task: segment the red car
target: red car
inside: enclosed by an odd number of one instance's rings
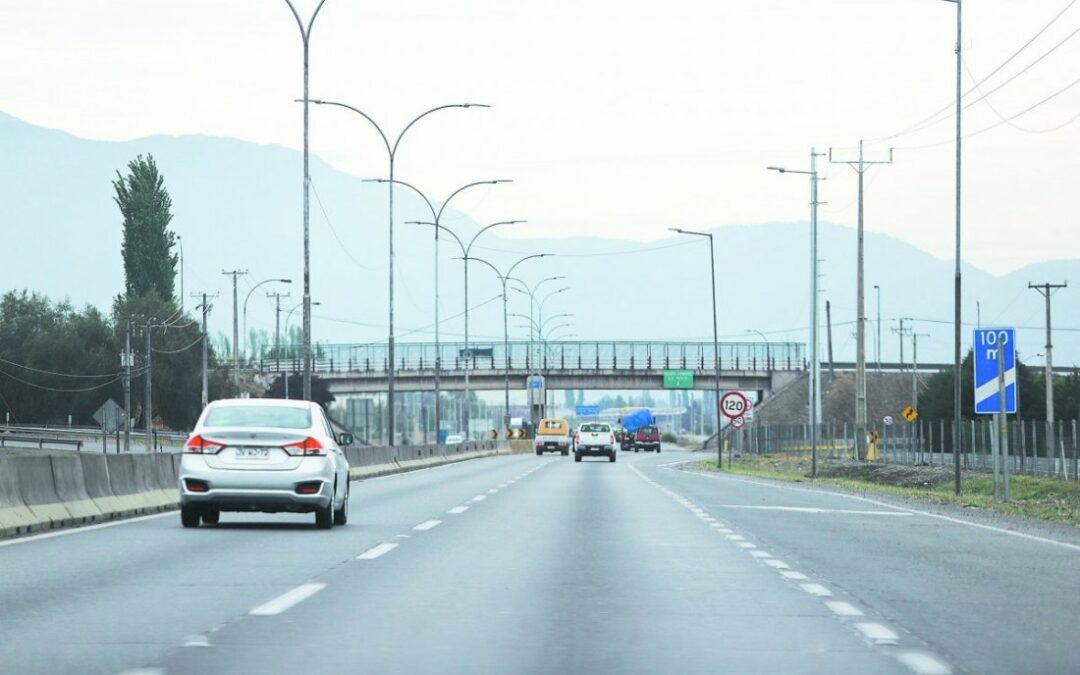
[[[659,429],[655,426],[642,426],[634,433],[634,448],[635,452],[643,449],[647,451],[655,451],[659,453],[661,450],[661,441]]]

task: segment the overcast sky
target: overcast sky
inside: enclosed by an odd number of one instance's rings
[[[479,220],[530,219],[522,234],[592,234],[642,240],[660,238],[669,226],[702,227],[806,218],[809,186],[801,178],[765,172],[767,164],[807,169],[810,145],[850,158],[858,138],[877,139],[903,130],[951,103],[954,85],[955,5],[939,0],[674,0],[657,3],[604,0],[327,0],[311,38],[311,96],[345,101],[368,112],[391,133],[429,106],[462,101],[489,102],[491,110],[444,111],[424,120],[405,136],[399,156],[397,174],[437,197],[472,179],[513,178],[516,184],[479,191],[458,205]],[[151,134],[208,134],[300,147],[302,78],[300,34],[284,0],[38,0],[3,3],[0,13],[0,110],[87,138],[125,140]],[[1080,114],[1080,84],[1026,115],[970,139],[965,145],[965,259],[998,274],[1040,259],[1078,257],[1080,236],[1077,220],[1080,121],[1049,132]],[[895,144],[895,163],[868,172],[867,229],[894,235],[949,260],[953,244],[953,118],[948,114],[926,129],[868,146],[868,159],[884,159]],[[1075,0],[982,0],[966,3],[964,45],[968,66],[978,80],[990,73]],[[976,132],[1037,103],[1080,78],[1080,37],[1075,37],[988,99],[965,111],[965,131]],[[343,170],[362,175],[385,175],[387,158],[374,131],[354,113],[322,107],[312,109],[312,150]],[[824,165],[822,218],[855,225],[855,174],[844,165]],[[1080,28],[1080,6],[1075,6],[981,88],[988,92]],[[296,0],[301,13],[309,13],[317,0]]]

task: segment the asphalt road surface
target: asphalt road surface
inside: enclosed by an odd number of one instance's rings
[[[1060,537],[1032,536],[989,523],[792,485],[686,471],[673,464],[701,457],[668,449],[661,455],[621,453],[617,463],[548,455],[489,458],[353,484],[350,525],[328,531],[314,530],[311,517],[223,514],[221,526],[183,530],[176,513],[0,543],[0,674],[458,673],[1080,673],[1075,624],[1080,616],[1080,545]]]

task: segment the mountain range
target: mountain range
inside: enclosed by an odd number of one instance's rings
[[[220,293],[211,316],[211,331],[231,334],[231,286],[221,270],[247,269],[240,286],[241,303],[252,284],[270,277],[291,277],[289,309],[300,300],[302,271],[302,155],[294,149],[210,136],[155,136],[122,142],[86,140],[0,113],[0,227],[4,252],[0,266],[0,291],[25,288],[107,309],[122,286],[121,221],[110,183],[136,154],[153,154],[173,199],[173,227],[183,241],[184,291]],[[554,256],[524,263],[516,274],[532,284],[547,276],[566,275],[566,281],[544,285],[540,297],[564,283],[568,290],[547,300],[545,314],[571,313],[573,340],[712,340],[708,247],[701,238],[669,236],[667,223],[657,223],[657,240],[647,243],[592,237],[533,239],[500,237],[498,228],[483,235],[472,252],[504,268],[522,255],[543,252]],[[311,256],[314,339],[328,343],[380,342],[387,338],[387,189],[336,169],[312,157]],[[716,225],[714,229],[721,340],[760,342],[759,330],[773,342],[808,340],[809,232],[806,221]],[[868,358],[875,359],[876,284],[881,287],[882,359],[899,359],[898,319],[905,316],[920,335],[919,361],[951,361],[953,265],[887,234],[866,233]],[[1044,303],[1027,282],[1080,280],[1080,258],[1036,263],[999,277],[968,265],[964,267],[965,333],[977,323],[1020,326],[1019,347],[1028,362],[1042,362]],[[402,223],[430,217],[426,206],[409,190],[396,192],[396,334],[399,342],[432,340],[434,315],[434,246],[431,228]],[[831,304],[835,358],[854,359],[856,230],[844,224],[820,224],[822,348],[825,352],[825,299]],[[500,287],[492,270],[474,262],[470,267],[470,331],[474,340],[488,342],[502,339]],[[461,339],[464,330],[461,252],[444,236],[440,251],[440,287],[443,340]],[[1080,289],[1067,288],[1054,296],[1056,364],[1080,364]],[[274,330],[273,308],[262,292],[276,289],[268,283],[251,296],[248,327]],[[464,239],[480,228],[467,214],[449,211],[446,220]],[[511,293],[510,312],[528,313],[524,295]],[[511,337],[527,337],[520,319],[511,319]],[[904,358],[911,359],[909,338]]]

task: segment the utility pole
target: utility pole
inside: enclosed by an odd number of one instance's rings
[[[912,406],[917,412],[919,403],[918,370],[918,358],[917,354],[918,338],[922,337],[929,338],[931,335],[924,333],[919,333],[912,331],[913,351],[912,378]]]
[[[124,406],[125,411],[124,432],[124,453],[130,453],[131,411],[131,369],[133,365],[134,357],[131,348],[131,322],[129,318],[127,322],[125,340],[125,350],[122,355],[122,365],[124,368],[124,376],[123,385],[125,401]]]
[[[875,352],[875,359],[877,363],[877,369],[879,373],[882,371],[882,360],[881,355],[882,335],[881,312],[881,289],[880,285],[873,285],[876,292],[876,329]]]
[[[1066,288],[1068,282],[1059,284],[1044,283],[1040,284],[1029,283],[1028,288],[1037,290],[1045,298],[1046,330],[1045,359],[1046,413],[1046,431],[1047,457],[1048,465],[1057,450],[1054,425],[1055,421],[1053,381],[1051,296],[1056,290]]]
[[[146,452],[153,452],[152,417],[152,371],[151,362],[152,354],[151,335],[153,324],[156,319],[150,318],[145,325],[146,342],[145,383],[145,434]]]
[[[904,350],[904,340],[905,336],[911,333],[911,329],[905,329],[904,326],[905,321],[912,320],[908,318],[899,318],[899,328],[891,330],[898,335],[899,343],[899,365],[901,373],[905,369]]]
[[[862,460],[865,456],[867,437],[867,401],[866,378],[865,329],[864,257],[864,175],[869,166],[877,164],[892,164],[894,151],[890,148],[888,160],[868,161],[864,160],[863,141],[860,140],[858,161],[846,160],[834,160],[830,148],[829,157],[830,162],[848,164],[858,175],[858,223],[857,246],[857,322],[856,385],[855,428],[857,459]]]
[[[290,293],[284,293],[277,292],[273,293],[267,293],[266,297],[275,299],[275,331],[274,352],[276,362],[280,362],[280,326],[281,304],[281,299],[290,297]]]
[[[831,316],[831,301],[826,300],[826,307],[827,333],[827,353],[829,365],[830,378],[835,377],[833,351],[833,338]]]
[[[233,339],[232,343],[233,363],[233,373],[234,385],[237,397],[240,395],[239,360],[239,327],[238,294],[237,287],[238,277],[247,275],[247,270],[240,270],[236,269],[231,271],[222,270],[222,274],[228,276],[232,276],[233,296]]]
[[[219,293],[209,294],[205,292],[199,293],[192,293],[191,296],[202,301],[196,308],[202,310],[202,381],[201,398],[202,408],[204,408],[209,404],[208,385],[208,339],[207,316],[212,307],[208,300],[218,297]]]

